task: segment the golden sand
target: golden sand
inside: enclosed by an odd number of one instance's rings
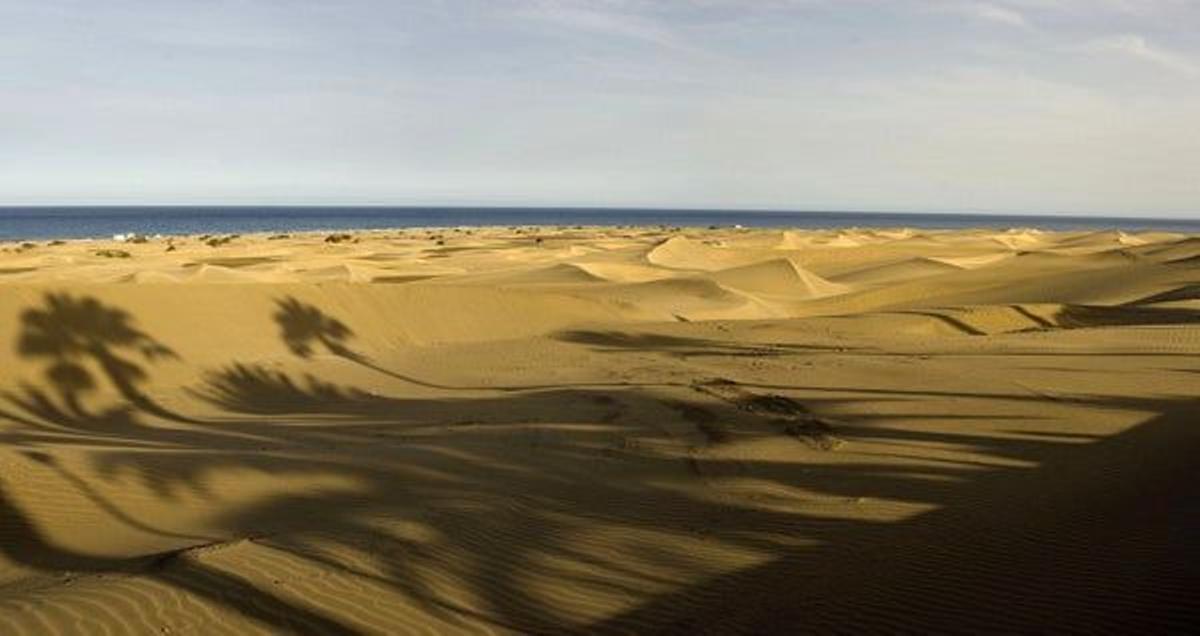
[[[0,633],[643,633],[861,631],[1184,631],[1200,622],[1200,240],[1168,233],[867,230],[814,231],[489,228],[244,236],[0,246]]]

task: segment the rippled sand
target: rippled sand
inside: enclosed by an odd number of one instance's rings
[[[81,241],[0,245],[0,633],[444,633],[926,631],[1188,631],[1200,617],[1200,238],[1169,233],[867,230],[821,231],[493,228],[172,238],[136,243]]]

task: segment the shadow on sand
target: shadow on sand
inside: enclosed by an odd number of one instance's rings
[[[201,547],[247,542],[395,594],[452,625],[466,621],[526,633],[652,633],[919,630],[976,631],[1185,629],[1200,617],[1195,591],[1200,581],[1197,400],[1076,396],[1078,406],[1154,412],[1150,421],[1113,436],[1093,440],[1046,436],[932,432],[873,425],[905,414],[906,403],[945,400],[939,392],[793,386],[813,409],[850,398],[877,402],[879,416],[835,431],[848,441],[970,448],[979,461],[872,462],[865,452],[852,461],[815,453],[802,463],[685,457],[653,450],[678,435],[660,423],[688,415],[724,426],[721,441],[771,433],[770,417],[729,403],[664,401],[656,386],[507,387],[489,394],[411,398],[375,395],[311,375],[297,377],[239,361],[217,371],[199,370],[195,395],[229,415],[210,421],[179,415],[157,404],[140,390],[149,365],[173,352],[137,327],[130,314],[92,298],[53,294],[23,315],[16,350],[27,359],[44,362],[48,393],[29,387],[5,395],[0,442],[56,474],[120,523],[156,533],[150,520],[135,520],[59,463],[58,448],[83,449],[101,479],[135,478],[166,498],[177,488],[203,489],[206,475],[232,470],[282,475],[327,474],[355,483],[355,493],[288,490],[239,506],[217,520],[218,537],[177,536],[179,548],[127,559],[97,557],[56,545],[0,483],[0,552],[10,561],[44,573],[122,574],[151,579],[278,631],[349,634],[373,627],[290,598],[191,555]],[[693,496],[687,488],[715,475],[751,476],[784,492],[818,492],[827,501],[885,500],[921,504],[927,511],[889,522],[837,515],[789,500],[736,502]],[[352,329],[312,306],[285,298],[275,316],[284,345],[304,359],[323,351],[407,381],[351,349]],[[525,577],[533,563],[572,563],[554,571],[554,583],[582,594],[632,599],[624,610],[587,623],[564,623],[563,609],[532,589]],[[764,556],[758,565],[698,579],[672,541],[696,539]],[[742,344],[629,338],[578,333],[567,339],[585,345],[689,355],[744,355]],[[574,539],[587,528],[654,536],[658,543],[632,543],[617,560]],[[80,400],[103,380],[112,384],[119,402],[103,410],[87,410]],[[418,541],[377,521],[426,526],[437,542]],[[473,603],[465,603],[435,583],[442,578],[461,581]],[[978,400],[1038,400],[1036,396],[980,392]],[[695,430],[686,440],[701,450],[713,435]]]

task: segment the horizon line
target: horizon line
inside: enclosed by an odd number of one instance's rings
[[[2,203],[0,210],[57,208],[74,209],[122,209],[155,208],[191,209],[200,208],[247,209],[259,208],[356,209],[534,210],[658,212],[716,212],[778,214],[856,214],[886,216],[892,215],[909,216],[929,215],[967,217],[1087,218],[1098,219],[1190,221],[1200,222],[1200,215],[1193,213],[1134,215],[1127,213],[1053,212],[954,211],[938,210],[920,211],[908,209],[903,210],[758,207],[735,207],[604,205],[558,205],[546,204],[524,205],[500,204],[333,203],[115,203],[88,204],[84,203],[38,203],[12,204]]]

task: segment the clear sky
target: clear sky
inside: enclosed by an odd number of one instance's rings
[[[1063,213],[1200,217],[1200,0],[295,0],[3,0],[0,4],[0,204],[75,203],[215,203],[605,205]]]

